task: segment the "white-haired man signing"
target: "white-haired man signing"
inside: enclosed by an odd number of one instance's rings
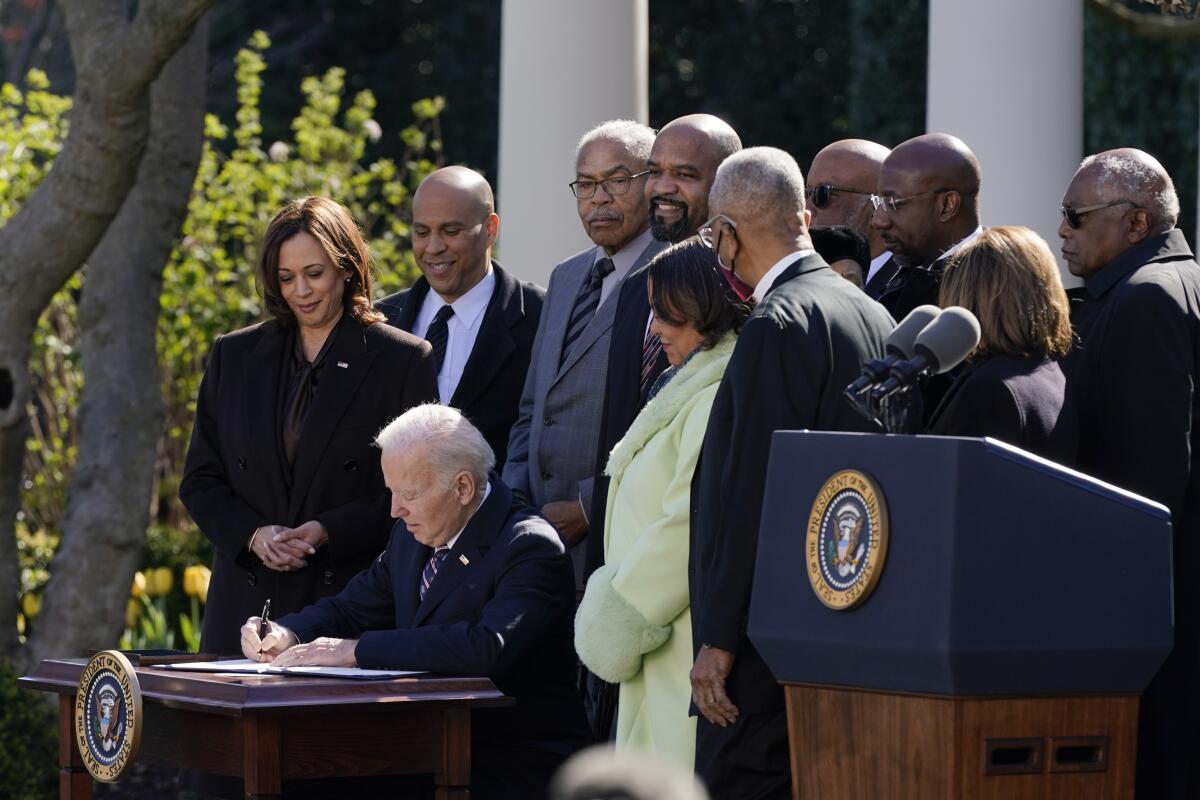
[[[519,500],[494,472],[494,454],[482,434],[454,408],[429,403],[412,409],[385,427],[377,436],[385,482],[392,495],[392,516],[398,519],[386,550],[338,594],[278,620],[260,641],[258,617],[252,617],[240,630],[244,655],[280,666],[322,665],[423,670],[449,675],[484,675],[517,701],[517,707],[475,712],[472,726],[472,796],[509,797],[515,789],[540,797],[558,765],[588,740],[582,704],[574,686],[575,666],[572,644],[574,581],[570,562],[553,527]]]

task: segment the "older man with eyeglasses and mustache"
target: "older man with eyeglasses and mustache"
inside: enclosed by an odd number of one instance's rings
[[[1139,150],[1126,147],[1085,158],[1062,198],[1062,253],[1072,274],[1084,279],[1086,285],[1069,293],[1073,296],[1072,318],[1080,343],[1066,362],[1067,386],[1080,400],[1080,470],[1165,504],[1171,511],[1173,527],[1176,647],[1141,699],[1136,796],[1168,799],[1200,797],[1200,773],[1194,756],[1200,749],[1200,588],[1195,576],[1200,564],[1200,421],[1200,269],[1177,222],[1180,202],[1171,179],[1158,160]]]
[[[871,200],[874,209],[871,225],[897,262],[897,270],[877,299],[899,321],[917,306],[925,304],[937,305],[942,273],[945,265],[958,249],[982,230],[977,200],[981,179],[979,162],[969,148],[958,138],[944,133],[932,133],[910,139],[897,146],[883,162],[876,191]]]
[[[846,226],[865,236],[869,242],[871,260],[864,281],[864,291],[874,299],[878,298],[897,268],[895,260],[883,242],[879,231],[870,226],[873,208],[870,198],[877,187],[881,166],[891,152],[883,145],[863,139],[843,139],[827,145],[813,158],[807,178],[808,207],[812,214],[811,227]]]

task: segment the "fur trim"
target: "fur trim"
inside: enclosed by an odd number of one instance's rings
[[[680,411],[697,393],[721,380],[736,343],[736,335],[730,332],[709,350],[696,353],[642,410],[635,419],[623,438],[617,443],[610,455],[605,471],[612,479],[613,484],[618,483],[622,474],[637,454],[658,432],[672,423]]]
[[[595,571],[589,580],[575,619],[575,647],[580,659],[589,670],[607,682],[618,683],[631,680],[641,671],[643,654],[653,651],[666,642],[670,635],[670,627],[657,626],[647,620],[612,588],[612,581],[617,569],[610,564]]]

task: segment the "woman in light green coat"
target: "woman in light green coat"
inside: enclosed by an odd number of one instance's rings
[[[689,673],[693,661],[688,582],[690,487],[715,393],[733,349],[736,333],[750,310],[733,296],[720,273],[714,252],[692,238],[663,252],[649,265],[648,286],[654,317],[650,329],[659,336],[671,365],[650,391],[651,398],[610,455],[606,472],[611,477],[604,534],[605,565],[591,576],[576,618],[576,649],[583,663],[596,675],[620,686],[616,730],[616,747],[643,750],[693,770],[696,722],[688,713],[691,699]]]

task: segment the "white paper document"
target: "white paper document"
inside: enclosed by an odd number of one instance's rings
[[[297,676],[342,678],[364,680],[390,679],[423,674],[419,671],[385,670],[339,667],[313,666],[275,667],[268,663],[262,663],[247,659],[233,659],[229,660],[186,662],[155,665],[161,669],[232,674],[291,675]]]

